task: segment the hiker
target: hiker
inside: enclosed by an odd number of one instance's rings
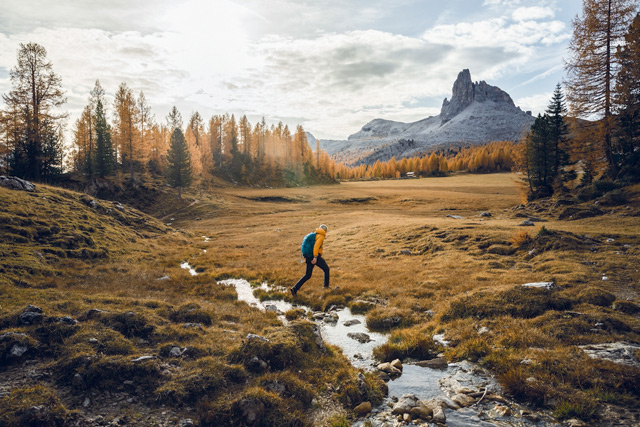
[[[292,295],[295,297],[298,291],[306,281],[311,278],[314,266],[317,266],[324,271],[324,288],[329,289],[330,269],[325,260],[322,258],[323,244],[328,228],[325,224],[321,224],[315,231],[315,233],[310,233],[304,238],[301,249],[306,262],[306,273],[290,290]]]

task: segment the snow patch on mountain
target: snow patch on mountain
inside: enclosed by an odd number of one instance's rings
[[[375,119],[363,126],[361,130],[348,137],[348,141],[320,140],[320,147],[336,160],[351,165],[374,163],[376,160],[387,161],[393,156],[402,157],[418,155],[437,148],[483,144],[494,141],[517,141],[529,129],[534,120],[532,115],[515,106],[510,96],[499,88],[488,84],[484,81],[472,83],[469,70],[462,70],[453,86],[451,101],[444,99],[440,115],[423,119],[412,123],[406,123],[381,119]]]

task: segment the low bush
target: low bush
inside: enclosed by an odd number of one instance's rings
[[[189,303],[181,306],[169,313],[169,319],[174,322],[179,323],[199,323],[203,325],[209,326],[213,324],[213,315],[202,309],[197,303]]]
[[[449,307],[443,314],[441,319],[446,322],[462,318],[472,317],[478,319],[490,318],[503,315],[507,315],[518,318],[532,318],[540,315],[549,310],[567,310],[573,306],[574,301],[553,290],[541,289],[518,286],[508,290],[497,293],[480,292],[454,300],[450,303]]]
[[[264,375],[258,380],[258,384],[267,391],[278,394],[285,399],[291,399],[295,402],[300,403],[301,409],[310,407],[314,394],[309,385],[303,382],[290,372],[280,372]]]
[[[0,399],[0,425],[7,426],[43,426],[60,427],[72,425],[76,414],[65,407],[53,389],[41,385],[37,385],[32,387],[21,387],[15,388],[7,395]]]
[[[196,361],[184,364],[178,372],[169,380],[163,383],[155,392],[159,399],[167,403],[174,402],[178,402],[182,404],[193,404],[205,397],[210,398],[214,396],[219,392],[227,388],[230,384],[239,383],[245,380],[247,376],[246,372],[242,366],[236,365],[228,365],[211,357],[206,357]]]
[[[587,287],[587,288],[579,292],[578,297],[579,301],[585,303],[603,307],[609,307],[616,299],[615,295],[607,291],[594,287]]]
[[[387,362],[396,359],[414,358],[421,360],[426,360],[434,358],[438,353],[437,347],[433,341],[431,332],[423,330],[404,329],[402,330],[394,331],[390,336],[386,343],[374,349],[374,356],[378,361]]]
[[[418,315],[411,310],[392,307],[377,307],[374,309],[369,311],[366,316],[366,323],[368,328],[375,331],[381,331],[390,330],[394,328],[405,327],[411,326],[417,323],[420,319]]]

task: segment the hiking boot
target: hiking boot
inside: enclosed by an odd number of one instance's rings
[[[328,285],[324,285],[324,287],[323,285],[324,289],[328,289],[331,287]]]
[[[296,297],[297,293],[297,290],[293,287],[289,289],[291,290],[290,291],[293,297]]]

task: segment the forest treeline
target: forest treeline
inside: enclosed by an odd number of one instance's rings
[[[398,178],[412,171],[418,176],[438,176],[453,171],[490,172],[511,170],[513,144],[508,142],[494,143],[484,147],[468,147],[436,152],[413,158],[394,159],[368,166],[350,167],[336,162],[317,145],[313,151],[301,125],[293,131],[282,123],[268,125],[264,119],[252,125],[245,115],[237,119],[234,114],[214,115],[206,120],[196,110],[185,120],[175,106],[163,120],[157,120],[151,112],[151,107],[142,91],[136,96],[125,82],[119,86],[111,103],[106,100],[105,91],[98,79],[88,96],[87,104],[73,125],[70,149],[63,149],[63,126],[68,114],[54,112],[65,102],[61,79],[54,73],[52,63],[46,59],[46,48],[34,43],[20,45],[18,64],[11,74],[13,90],[3,98],[7,107],[0,111],[1,138],[0,143],[0,172],[38,181],[55,181],[65,172],[90,180],[126,175],[133,183],[149,174],[164,175],[171,185],[180,189],[194,182],[207,186],[217,176],[240,185],[263,186],[303,185],[334,182],[343,179]]]
[[[443,149],[419,156],[351,167],[335,161],[316,144],[313,150],[301,125],[293,130],[283,123],[267,124],[265,119],[253,124],[244,116],[225,114],[204,118],[196,110],[185,120],[175,106],[164,119],[156,119],[143,92],[136,94],[125,82],[119,86],[111,103],[105,99],[105,92],[98,79],[80,116],[72,125],[72,141],[64,141],[67,113],[60,111],[66,101],[61,79],[54,71],[45,48],[35,43],[21,44],[17,56],[17,66],[10,71],[11,91],[2,95],[5,106],[0,112],[0,172],[36,181],[57,181],[70,174],[88,181],[112,177],[127,178],[134,184],[150,175],[162,176],[178,190],[194,183],[208,187],[217,176],[239,185],[260,186],[281,186],[329,183],[345,179],[399,178],[412,171],[414,176],[438,176],[461,171],[480,173],[518,170],[524,174],[529,198],[545,197],[567,188],[568,182],[590,185],[592,181],[603,178],[628,182],[640,181],[640,17],[634,0],[584,0],[582,15],[576,17],[566,66],[567,78],[563,85],[558,84],[546,112],[537,117],[532,127],[519,142],[495,142],[479,147],[462,147]]]

